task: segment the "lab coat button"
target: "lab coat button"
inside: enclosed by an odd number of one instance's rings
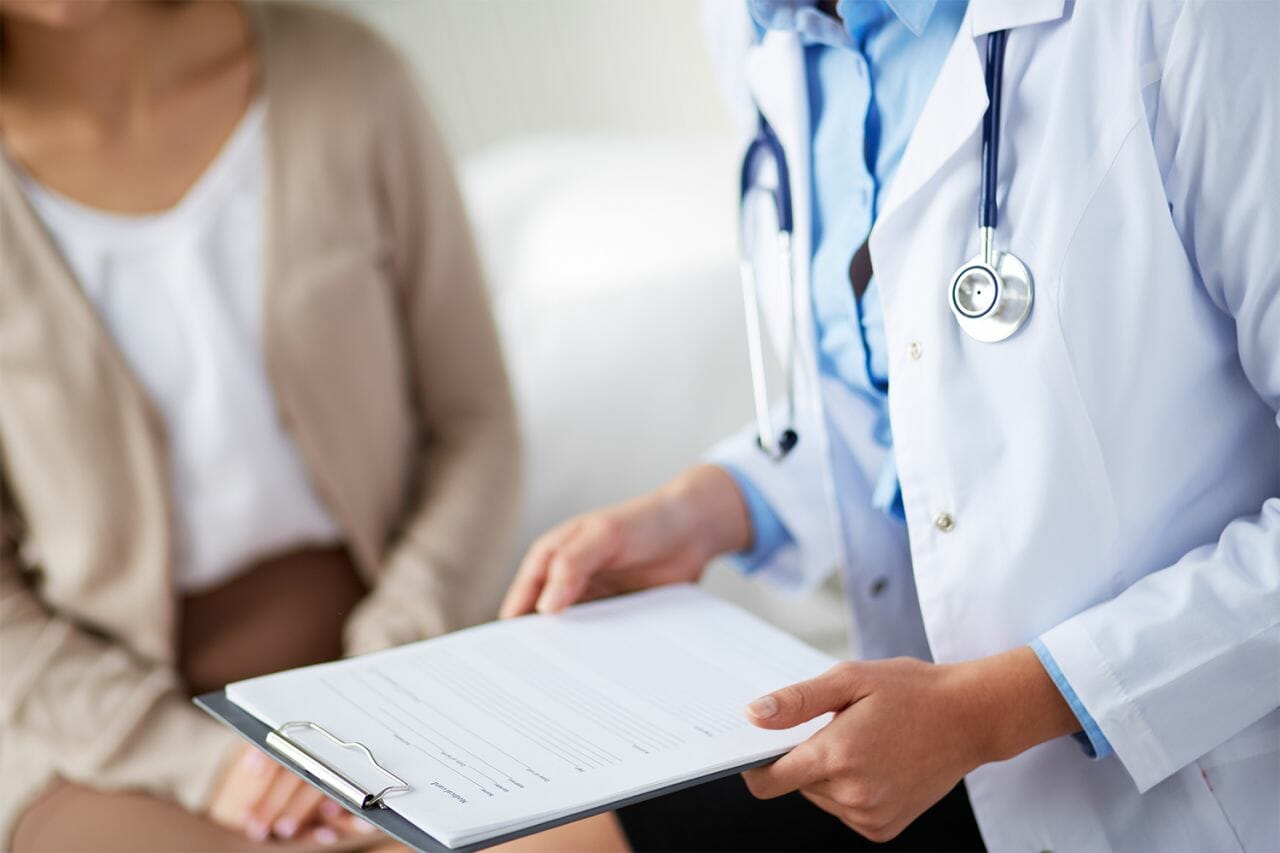
[[[884,577],[879,577],[874,580],[871,585],[869,590],[872,597],[877,597],[884,592],[888,584],[888,579]]]
[[[936,528],[943,533],[950,532],[954,527],[955,523],[953,518],[948,512],[941,512],[935,518],[934,523]]]
[[[911,359],[916,360],[920,359],[922,354],[922,347],[920,343],[916,341],[912,341],[908,346],[908,353]]]

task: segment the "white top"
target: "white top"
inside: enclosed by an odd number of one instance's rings
[[[334,542],[340,535],[338,526],[317,497],[296,447],[282,426],[265,365],[262,344],[264,199],[267,179],[264,104],[252,106],[213,163],[175,207],[156,215],[121,215],[85,207],[22,176],[24,190],[126,360],[163,417],[167,431],[170,480],[178,538],[176,558],[177,585],[186,592],[210,588],[236,574],[260,558],[295,546]]]

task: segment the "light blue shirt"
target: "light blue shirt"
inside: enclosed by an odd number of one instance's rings
[[[839,0],[836,8],[844,24],[817,9],[811,0],[747,0],[758,29],[795,29],[803,39],[809,100],[813,184],[811,294],[820,372],[837,379],[861,396],[876,410],[875,439],[888,451],[872,497],[873,504],[894,518],[905,521],[888,411],[888,363],[878,286],[873,275],[860,300],[856,300],[849,279],[850,261],[869,234],[927,98],[960,27],[968,0]],[[734,557],[744,571],[750,572],[792,541],[788,530],[750,479],[729,468],[746,499],[753,527],[753,550]],[[1031,646],[1080,720],[1086,752],[1101,758],[1112,749],[1042,643]]]

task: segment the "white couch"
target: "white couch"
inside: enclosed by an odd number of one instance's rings
[[[462,166],[463,185],[493,292],[494,303],[520,411],[526,446],[526,504],[520,539],[520,553],[537,534],[576,513],[650,489],[694,461],[714,440],[747,422],[751,406],[736,256],[736,152],[720,140],[640,139],[584,136],[528,139],[470,156]],[[835,583],[802,602],[783,598],[721,566],[712,570],[708,584],[831,653],[843,653],[847,628]]]

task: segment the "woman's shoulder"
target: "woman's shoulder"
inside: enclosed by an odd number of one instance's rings
[[[251,0],[248,7],[256,19],[261,36],[268,83],[274,89],[284,85],[290,97],[303,97],[311,91],[323,97],[330,112],[348,109],[362,111],[373,108],[390,91],[400,95],[413,90],[412,76],[404,59],[384,38],[367,25],[340,11],[314,3],[305,3],[298,0]]]

